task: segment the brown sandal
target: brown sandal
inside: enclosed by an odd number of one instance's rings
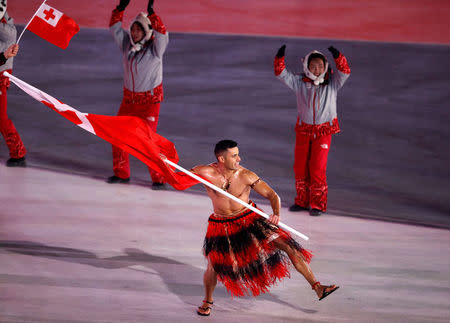
[[[198,307],[197,314],[201,316],[209,316],[211,313],[213,302],[207,301],[208,300],[203,300],[203,305],[204,306]],[[201,310],[205,312],[208,311],[207,313],[203,313],[199,311]],[[207,304],[206,306],[204,305]],[[209,306],[210,305],[212,306]]]

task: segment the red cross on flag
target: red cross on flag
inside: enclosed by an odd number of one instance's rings
[[[79,31],[79,27],[74,20],[63,13],[44,3],[40,7],[31,21],[28,26],[27,29],[51,43],[63,49],[67,48],[72,37]]]

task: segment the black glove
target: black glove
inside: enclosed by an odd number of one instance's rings
[[[280,58],[285,56],[285,53],[286,45],[284,45],[280,47],[276,55],[276,57]]]
[[[332,46],[331,45],[328,49],[331,53],[334,59],[338,58],[340,56],[340,52],[335,48]]]
[[[148,4],[147,9],[148,14],[151,15],[154,13],[153,6],[154,0],[149,0]]]
[[[119,11],[124,11],[125,9],[128,5],[130,1],[131,0],[120,0],[120,2],[118,6],[115,8]]]

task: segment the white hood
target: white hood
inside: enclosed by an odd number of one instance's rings
[[[136,52],[141,50],[146,42],[151,39],[153,32],[153,30],[151,26],[151,23],[146,13],[142,12],[131,22],[129,30],[130,38],[131,46],[132,46],[130,51],[132,52]],[[140,41],[136,43],[135,44],[131,36],[131,29],[132,25],[136,22],[141,26],[144,28],[144,32],[145,34],[144,38]]]
[[[0,0],[0,21],[3,18],[6,12],[7,8],[7,0]]]
[[[324,82],[325,81],[325,77],[328,71],[328,62],[324,54],[316,50],[314,50],[308,54],[302,59],[303,61],[303,69],[306,76],[311,79],[316,86]],[[324,71],[321,75],[317,76],[316,76],[312,73],[311,72],[308,67],[308,61],[311,54],[319,54],[323,56],[325,61],[325,67]]]

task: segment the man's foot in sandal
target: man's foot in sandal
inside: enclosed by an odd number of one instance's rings
[[[202,306],[198,307],[197,312],[198,315],[203,316],[209,316],[211,313],[213,302],[214,301],[211,301],[203,300],[203,302]]]
[[[339,288],[339,286],[333,285],[328,286],[324,285],[321,285],[320,282],[317,282],[312,285],[312,289],[315,290],[319,298],[319,301],[323,299],[335,291]]]

